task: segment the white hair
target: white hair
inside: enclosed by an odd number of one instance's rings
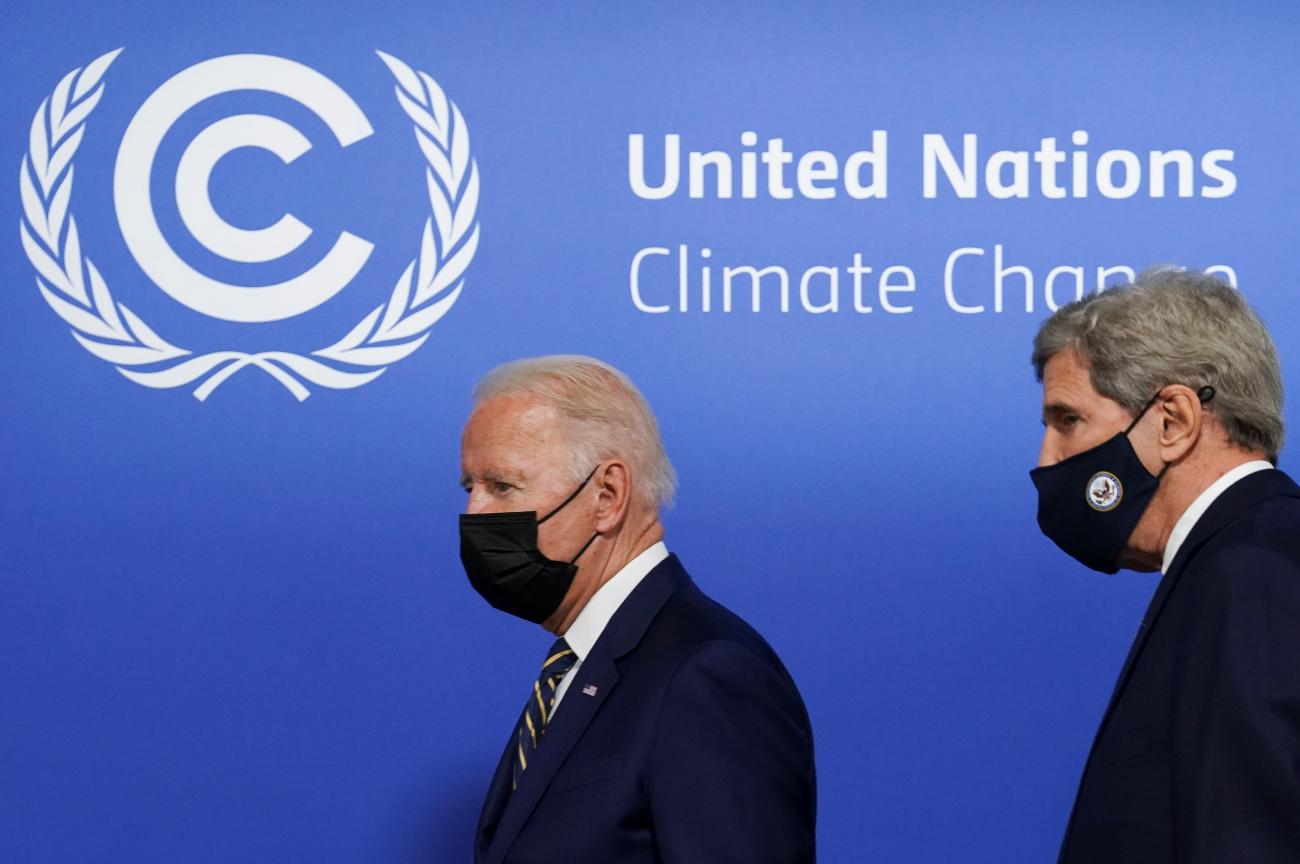
[[[650,508],[657,509],[671,505],[676,487],[676,474],[664,450],[656,420],[642,394],[622,372],[595,358],[578,355],[554,355],[516,360],[496,367],[479,381],[472,392],[475,407],[497,396],[529,396],[554,406],[570,425],[570,469],[574,483],[580,482],[602,459],[620,458],[629,465],[633,478],[633,495]]]

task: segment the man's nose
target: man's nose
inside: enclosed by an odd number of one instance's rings
[[[1055,464],[1061,460],[1058,444],[1055,440],[1055,434],[1050,427],[1045,430],[1038,461],[1038,467],[1046,467]]]
[[[491,496],[483,489],[476,486],[469,493],[465,511],[468,514],[475,514],[491,512],[493,502]]]

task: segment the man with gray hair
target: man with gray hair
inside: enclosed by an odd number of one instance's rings
[[[1044,435],[1038,468],[1030,473],[1039,495],[1038,520],[1043,532],[1068,553],[1093,569],[1112,574],[1122,567],[1163,574],[1116,684],[1084,770],[1059,859],[1067,864],[1189,862],[1264,864],[1300,861],[1300,487],[1275,467],[1283,436],[1281,376],[1274,346],[1261,321],[1234,289],[1212,277],[1164,267],[1144,274],[1133,284],[1087,297],[1058,311],[1038,330],[1032,361],[1043,388]]]
[[[775,653],[749,625],[702,593],[664,544],[659,509],[671,500],[676,481],[651,410],[631,382],[614,368],[590,357],[554,356],[517,361],[497,368],[479,383],[461,442],[461,483],[470,498],[460,521],[462,562],[473,586],[493,607],[541,625],[560,638],[549,649],[491,781],[474,841],[477,864],[544,862],[795,864],[814,861],[815,784],[811,727],[796,687]]]

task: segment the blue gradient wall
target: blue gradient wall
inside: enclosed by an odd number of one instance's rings
[[[1026,360],[1052,268],[1127,265],[1227,265],[1274,332],[1288,380],[1300,380],[1292,240],[1298,229],[1297,9],[1288,4],[902,4],[567,6],[382,3],[60,3],[11,4],[0,65],[5,204],[12,227],[0,251],[0,860],[19,862],[401,862],[466,860],[482,794],[548,635],[490,610],[467,586],[456,553],[458,439],[474,378],[506,359],[551,352],[592,353],[628,371],[655,407],[682,484],[666,538],[701,586],[754,623],[786,660],[807,702],[817,734],[821,859],[830,862],[1041,862],[1053,858],[1092,734],[1155,580],[1145,575],[1096,576],[1067,560],[1037,532],[1028,470],[1038,457],[1038,389]],[[32,116],[65,73],[121,46],[75,159],[79,240],[123,305],[184,346],[308,350],[335,339],[387,298],[430,217],[422,156],[377,49],[430,73],[463,110],[481,177],[480,240],[463,292],[420,349],[355,391],[315,387],[302,403],[262,370],[244,368],[199,402],[190,389],[146,389],[82,348],[42,296],[15,225],[25,217],[18,177]],[[232,281],[248,275],[187,239],[168,189],[186,142],[220,116],[258,110],[294,122],[317,147],[291,167],[255,150],[232,153],[212,174],[213,205],[234,224],[263,227],[290,210],[318,230],[301,251],[256,273],[284,279],[310,265],[344,229],[376,244],[358,280],[321,308],[285,321],[243,325],[201,316],[158,290],[126,248],[112,199],[116,149],[136,109],[165,79],[205,58],[237,53],[284,55],[328,75],[365,109],[376,134],[344,149],[304,107],[267,93],[225,94],[188,111],[159,150],[154,200],[164,229],[193,266]],[[1131,197],[1046,198],[1035,174],[1028,198],[958,197],[941,175],[936,197],[924,196],[923,135],[942,134],[957,152],[969,132],[981,149],[1035,151],[1047,136],[1069,151],[1233,150],[1231,195],[1152,198],[1148,181]],[[638,197],[628,182],[628,135],[740,156],[742,132],[839,157],[871,147],[873,130],[888,132],[888,197],[815,199]],[[685,245],[693,266],[781,265],[792,274],[795,302],[787,313],[766,293],[762,310],[641,312],[629,290],[630,263],[639,249]],[[840,311],[811,314],[798,303],[798,277],[811,266],[840,267]],[[1022,277],[1007,276],[1004,310],[994,311],[994,249],[1035,275],[1034,311],[1026,312]],[[676,260],[659,256],[641,276],[653,304],[676,303]],[[916,290],[891,296],[910,313],[885,312],[873,280],[891,264],[911,269]],[[860,252],[872,313],[854,312],[846,269]],[[962,247],[986,250],[954,265],[957,312],[945,294],[945,262]]]

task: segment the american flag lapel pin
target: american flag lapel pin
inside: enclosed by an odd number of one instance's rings
[[[598,687],[593,684],[588,684],[582,688],[582,693],[585,695],[594,697],[598,691]]]

